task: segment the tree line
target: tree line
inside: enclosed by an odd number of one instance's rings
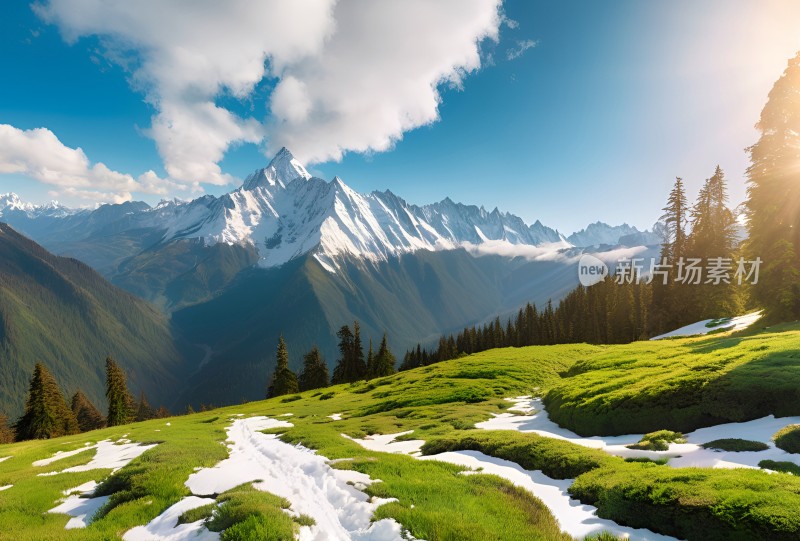
[[[343,325],[337,333],[340,354],[331,379],[328,367],[317,346],[304,355],[303,370],[297,375],[288,367],[288,351],[283,336],[279,337],[276,353],[276,366],[267,389],[267,398],[297,393],[303,391],[326,387],[331,384],[350,383],[395,374],[395,358],[388,346],[386,333],[385,332],[377,351],[374,351],[371,339],[365,358],[360,332],[360,324],[355,320],[352,331],[348,325]]]
[[[23,415],[10,427],[7,417],[0,414],[0,444],[35,439],[46,439],[85,432],[96,429],[152,419],[168,417],[170,413],[162,406],[156,410],[150,406],[143,391],[137,401],[128,390],[126,375],[112,357],[106,357],[106,397],[108,404],[107,413],[105,417],[81,390],[77,390],[68,403],[55,378],[43,363],[39,362],[35,365],[30,382]]]
[[[689,203],[683,178],[676,178],[658,224],[663,240],[660,252],[659,275],[648,282],[618,284],[610,277],[590,287],[579,286],[565,297],[554,310],[550,301],[541,309],[530,303],[503,324],[499,318],[485,325],[468,327],[455,335],[443,336],[436,347],[425,349],[420,344],[405,353],[400,369],[404,370],[492,348],[577,342],[616,343],[644,339],[701,320],[728,317],[750,308],[763,309],[766,323],[799,320],[800,313],[800,56],[798,52],[774,85],[756,127],[760,133],[759,140],[747,150],[751,160],[747,175],[748,188],[743,215],[748,235],[742,243],[737,239],[737,215],[728,205],[727,180],[719,165],[702,186],[693,205]],[[737,261],[760,262],[757,275],[742,284],[740,279],[700,280],[688,276],[686,263],[692,261],[715,261],[732,273],[739,272]]]

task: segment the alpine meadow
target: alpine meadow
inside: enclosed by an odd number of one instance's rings
[[[800,5],[793,0],[594,2],[281,0],[227,2],[46,0],[9,6],[0,24],[6,85],[0,85],[0,541],[800,541]]]

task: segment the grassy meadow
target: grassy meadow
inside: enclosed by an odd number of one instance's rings
[[[461,475],[462,467],[405,456],[368,451],[347,438],[414,430],[408,437],[427,441],[422,452],[432,454],[448,450],[473,449],[561,479],[577,478],[570,492],[577,498],[598,507],[601,517],[690,540],[800,539],[800,479],[791,474],[748,470],[674,469],[652,462],[631,462],[563,441],[517,432],[476,430],[473,425],[512,406],[503,398],[528,394],[544,395],[553,418],[577,432],[607,434],[689,429],[713,422],[752,419],[771,413],[800,414],[800,326],[788,326],[769,332],[671,340],[615,346],[561,345],[493,350],[371,381],[345,385],[179,417],[149,421],[51,440],[0,445],[0,475],[0,486],[14,485],[0,493],[0,540],[101,540],[118,538],[133,526],[145,524],[190,492],[183,484],[196,468],[212,466],[227,457],[224,432],[234,414],[275,416],[291,413],[292,428],[278,430],[284,442],[301,443],[332,459],[349,458],[334,467],[357,470],[382,481],[365,489],[370,495],[398,499],[377,509],[376,518],[393,517],[418,538],[430,540],[568,540],[544,504],[533,495],[500,478],[487,475]],[[287,539],[302,521],[283,516],[281,498],[255,493],[246,485],[218,496],[219,511],[209,520],[210,529],[225,529],[227,539]],[[109,470],[41,476],[36,475],[88,462],[94,453],[86,452],[36,468],[32,462],[103,439],[124,438],[137,442],[161,443],[112,476]],[[92,480],[104,480],[97,492],[112,496],[97,519],[85,529],[64,530],[68,516],[47,513],[68,489]],[[202,508],[186,518],[187,522],[208,515]],[[338,422],[327,416],[343,414]]]

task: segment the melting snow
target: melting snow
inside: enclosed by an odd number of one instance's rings
[[[380,452],[408,454],[414,456],[421,456],[420,449],[425,442],[422,440],[415,440],[395,441],[396,438],[413,432],[412,430],[398,433],[381,435],[382,434],[374,434],[361,439],[352,438],[344,434],[341,436],[356,442],[363,447],[369,450]]]
[[[109,496],[95,497],[90,497],[97,486],[96,481],[90,481],[77,487],[64,491],[64,494],[68,496],[61,504],[48,511],[49,513],[66,514],[72,517],[66,524],[65,529],[85,528],[90,522],[95,513],[108,501]]]
[[[3,485],[5,486],[0,486],[0,491],[6,490],[12,488],[13,485]]]
[[[334,413],[334,414],[327,416],[331,419],[335,421],[343,420],[342,419],[342,414],[340,413]]]
[[[60,473],[89,471],[95,469],[112,469],[112,473],[120,469],[145,452],[155,447],[158,444],[142,445],[135,443],[131,443],[127,440],[121,440],[129,443],[118,444],[109,440],[103,440],[96,444],[87,446],[73,451],[63,452],[57,452],[53,457],[34,462],[33,466],[43,466],[93,448],[97,451],[94,456],[87,464],[70,467],[58,472],[41,473],[39,476],[55,475]]]
[[[169,508],[145,526],[138,526],[125,533],[123,537],[123,541],[217,541],[221,537],[218,533],[209,531],[205,528],[203,519],[195,522],[178,525],[178,520],[183,513],[202,506],[215,503],[215,499],[190,496],[181,500]]]
[[[721,330],[732,331],[737,331],[748,327],[761,318],[762,312],[754,312],[745,315],[732,318],[717,326],[711,327],[705,325],[715,320],[708,319],[691,324],[661,335],[651,338],[651,340],[673,337],[699,335],[703,335],[713,331]]]
[[[775,418],[771,415],[763,418],[741,423],[728,423],[700,429],[685,435],[688,443],[670,445],[669,451],[651,451],[627,449],[627,445],[638,442],[643,434],[637,434],[608,437],[599,436],[584,438],[567,429],[562,428],[549,419],[541,400],[528,397],[518,397],[510,400],[518,407],[524,407],[537,412],[531,415],[498,414],[488,421],[477,423],[475,427],[490,430],[513,430],[533,433],[552,438],[566,440],[579,445],[600,449],[617,456],[624,457],[670,458],[668,464],[673,467],[745,468],[757,468],[760,460],[790,461],[800,465],[800,456],[791,454],[775,447],[771,440],[772,435],[785,426],[800,423],[800,417]],[[770,449],[756,452],[725,452],[702,448],[701,444],[724,438],[738,438],[766,443]]]
[[[275,434],[263,434],[261,430],[279,427],[290,427],[292,423],[263,417],[253,417],[245,419],[236,419],[227,431],[230,444],[230,456],[214,467],[201,470],[191,475],[185,485],[195,494],[206,495],[221,493],[244,483],[252,482],[256,488],[284,497],[291,502],[292,512],[311,516],[317,524],[300,528],[300,541],[399,541],[403,539],[401,526],[395,520],[385,519],[372,523],[370,520],[376,508],[390,500],[370,498],[354,485],[365,486],[374,481],[364,474],[331,468],[326,458],[302,446],[293,446],[280,441]]]
[[[2,462],[10,458],[12,458],[11,456],[7,456],[5,457],[0,457],[0,462]]]

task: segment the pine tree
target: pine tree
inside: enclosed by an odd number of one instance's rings
[[[71,410],[67,405],[61,392],[53,376],[42,363],[36,363],[30,385],[25,408],[25,412],[15,425],[16,440],[43,439],[78,433],[79,429],[77,421]]]
[[[358,322],[356,321],[352,332],[346,324],[336,333],[340,340],[339,345],[340,357],[334,370],[332,383],[336,384],[345,383],[350,383],[365,379],[367,370],[360,338],[360,328]]]
[[[106,360],[106,396],[108,403],[107,425],[110,427],[129,423],[134,413],[132,397],[128,391],[125,373],[117,364],[112,357],[108,356]]]
[[[85,432],[105,427],[105,421],[101,413],[85,395],[82,391],[78,390],[73,396],[71,400],[71,409],[77,420],[78,425],[81,432]]]
[[[369,344],[366,365],[366,379],[368,380],[376,377],[375,360],[375,355],[373,349],[372,339],[370,339]]]
[[[328,367],[321,355],[321,354],[316,344],[304,357],[304,368],[298,379],[299,381],[300,390],[303,391],[326,387],[329,385],[329,374]]]
[[[149,420],[155,418],[155,412],[149,404],[146,398],[144,391],[140,392],[140,397],[136,405],[134,417],[135,421],[139,422]]]
[[[299,392],[299,387],[296,375],[288,368],[288,354],[285,342],[282,336],[280,336],[276,352],[276,366],[271,383],[268,388],[267,397],[270,398]]]
[[[6,415],[0,413],[0,444],[5,444],[14,442],[14,432],[8,424],[8,419]]]
[[[395,373],[395,364],[396,360],[394,356],[388,348],[386,332],[383,337],[374,361],[374,370],[373,377],[384,377]]]
[[[747,172],[749,184],[747,202],[749,235],[746,250],[750,261],[760,257],[763,262],[759,270],[759,281],[751,287],[754,300],[765,309],[769,319],[775,321],[788,321],[800,318],[800,52],[789,63],[783,74],[774,84],[756,127],[761,133],[759,141],[749,148],[751,164]]]
[[[162,404],[155,413],[155,418],[160,419],[171,417],[171,414]]]

